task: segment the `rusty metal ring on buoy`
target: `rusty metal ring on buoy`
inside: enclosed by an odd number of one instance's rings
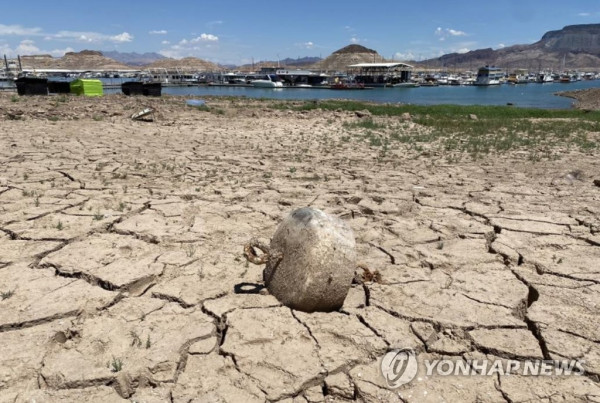
[[[252,238],[244,247],[244,255],[248,261],[254,264],[259,265],[266,264],[269,259],[269,247],[255,238]],[[262,255],[258,256],[254,248],[261,250],[263,253]]]

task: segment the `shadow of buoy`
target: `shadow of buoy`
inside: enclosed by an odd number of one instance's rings
[[[235,285],[234,288],[234,293],[237,294],[259,294],[265,287],[264,285],[253,283],[248,283],[244,282],[246,283],[240,283]]]

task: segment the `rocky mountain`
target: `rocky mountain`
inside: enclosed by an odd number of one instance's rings
[[[327,71],[346,71],[348,65],[363,63],[385,62],[384,58],[376,52],[376,51],[357,44],[351,44],[334,52],[326,58],[314,64],[311,68]]]
[[[587,24],[567,26],[560,30],[550,31],[544,34],[539,42],[528,45],[517,45],[495,50],[490,48],[476,50],[461,54],[455,53],[444,55],[438,58],[412,63],[423,67],[469,69],[474,70],[483,65],[494,65],[510,69],[515,69],[519,68],[539,70],[544,69],[569,69],[598,68],[600,64],[600,24]]]
[[[148,65],[158,60],[165,59],[166,57],[154,52],[139,53],[135,52],[102,51],[102,54],[107,57],[115,60],[121,63],[132,66],[141,66]]]
[[[156,61],[148,65],[144,66],[144,68],[157,69],[157,68],[174,69],[178,69],[183,72],[210,71],[218,71],[222,69],[219,66],[211,62],[201,59],[193,57],[187,57],[182,59],[164,58]]]
[[[21,56],[21,61],[23,68],[32,68],[36,69],[53,68],[59,69],[92,70],[129,70],[133,68],[110,58],[104,56],[102,52],[90,50],[84,50],[79,52],[67,52],[62,58],[54,58],[49,55],[41,55]]]
[[[310,66],[322,60],[320,57],[304,57],[300,58],[295,58],[297,59],[287,58],[281,60],[281,64],[289,67],[291,66],[299,68]]]
[[[316,57],[303,57],[294,59],[292,58],[287,58],[277,61],[259,61],[252,64],[246,64],[238,66],[228,65],[221,66],[232,69],[249,72],[252,71],[257,71],[264,67],[274,67],[278,66],[283,69],[299,69],[312,68],[313,65],[323,59]]]

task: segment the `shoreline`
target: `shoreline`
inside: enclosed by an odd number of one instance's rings
[[[600,110],[600,88],[590,88],[586,89],[583,89],[571,91],[563,91],[556,93],[556,95],[571,98],[577,101],[574,106],[574,108],[584,110],[596,111]]]

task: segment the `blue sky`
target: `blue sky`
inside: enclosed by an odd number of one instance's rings
[[[171,1],[49,1],[26,0],[26,5],[10,0],[0,8],[0,54],[16,55],[49,53],[60,57],[67,51],[79,51],[84,49],[153,52],[176,58],[192,56],[215,62],[236,64],[290,57],[318,56],[325,57],[348,44],[356,43],[378,51],[383,57],[398,60],[420,60],[446,54],[490,47],[495,49],[516,44],[528,44],[539,40],[545,32],[573,24],[600,23],[600,1],[596,0],[449,1],[445,0],[415,1],[392,0],[362,1],[348,0],[340,1],[312,0],[290,1]]]

